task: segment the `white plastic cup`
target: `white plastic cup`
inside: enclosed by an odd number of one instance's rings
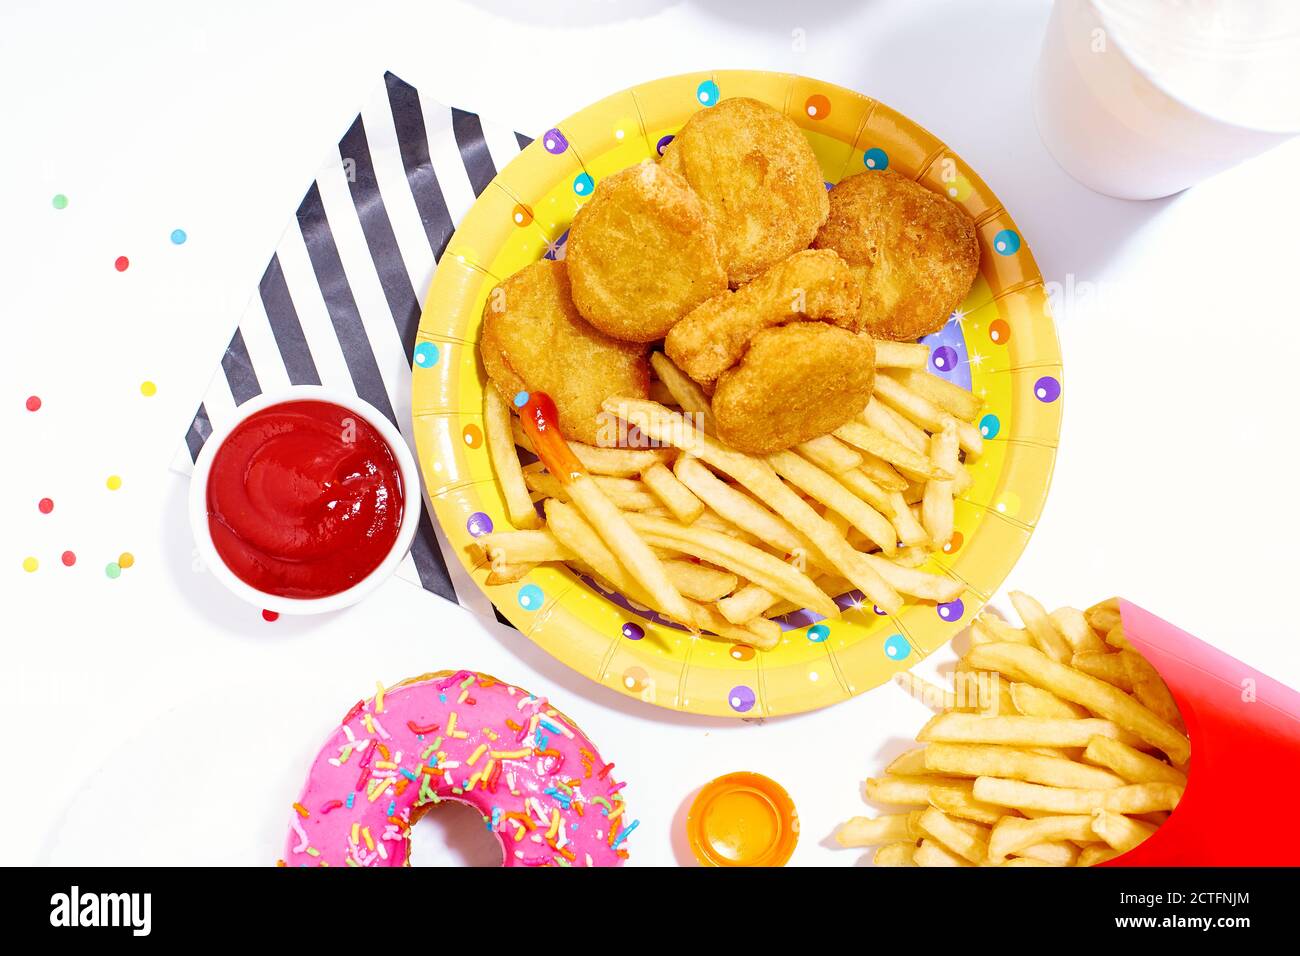
[[[1280,143],[1300,131],[1300,0],[1284,0],[1295,5],[1246,9],[1221,0],[1056,0],[1045,36],[1033,92],[1034,111],[1040,135],[1057,162],[1074,178],[1099,193],[1126,199],[1151,199],[1171,195]],[[1258,16],[1263,9],[1276,18],[1271,24],[1243,23],[1239,17]]]

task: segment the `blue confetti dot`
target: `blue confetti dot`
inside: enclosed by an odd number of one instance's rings
[[[699,84],[697,88],[697,99],[703,106],[710,107],[718,102],[720,94],[719,88],[715,82],[711,80],[706,80]]]
[[[468,519],[466,525],[467,531],[474,537],[478,537],[492,532],[494,527],[491,519],[487,514],[480,512],[475,512]]]
[[[980,432],[983,438],[990,439],[994,438],[1000,433],[1000,421],[996,415],[992,414],[987,414],[980,419],[979,426]]]
[[[877,170],[883,170],[888,168],[889,162],[889,157],[885,151],[877,147],[874,147],[865,151],[863,158],[863,163],[868,169]]]
[[[1013,255],[1019,250],[1021,243],[1020,236],[1014,231],[1007,228],[998,232],[994,237],[993,244],[995,251],[1002,255],[1007,256]]]
[[[807,637],[810,642],[819,643],[824,642],[829,636],[829,628],[823,624],[817,624],[810,627],[807,632]]]
[[[911,646],[902,635],[896,633],[887,638],[884,644],[884,651],[887,657],[893,660],[901,660],[907,658],[911,652]]]
[[[172,231],[170,235],[170,239],[173,244],[179,245],[185,243],[187,239],[187,233],[182,229],[179,228]]]
[[[520,391],[513,397],[513,402],[516,407],[522,408],[529,401],[529,393],[526,391]]]
[[[636,641],[643,639],[644,635],[644,629],[639,625],[633,622],[627,622],[622,626],[621,633],[626,639]]]
[[[951,602],[938,604],[936,610],[939,616],[944,620],[949,622],[953,622],[961,619],[965,610],[963,601],[959,598]]]
[[[573,190],[576,194],[585,196],[590,195],[594,188],[594,180],[588,173],[584,172],[575,177],[573,184]]]
[[[1036,381],[1034,388],[1034,396],[1043,403],[1053,403],[1061,396],[1061,386],[1059,381],[1051,376],[1043,376]]]
[[[521,608],[528,610],[538,610],[542,605],[544,598],[543,592],[537,585],[531,584],[527,584],[520,588],[517,595],[517,600]]]
[[[728,701],[733,710],[744,713],[752,709],[756,701],[755,693],[749,686],[739,685],[731,689],[728,695]]]
[[[662,137],[657,141],[656,148],[657,154],[662,157],[664,150],[674,139],[674,135],[669,134]]]
[[[420,342],[415,348],[413,354],[413,364],[420,368],[429,368],[437,364],[441,353],[438,346],[431,342]]]

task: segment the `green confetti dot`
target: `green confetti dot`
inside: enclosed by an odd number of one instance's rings
[[[119,577],[121,573],[121,566],[116,562],[111,562],[106,565],[105,572],[108,578],[115,579]]]
[[[53,207],[60,210],[66,208],[68,204],[68,200],[66,196],[60,193],[55,195],[52,200]]]

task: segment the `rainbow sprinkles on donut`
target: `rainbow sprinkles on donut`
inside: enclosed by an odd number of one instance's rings
[[[294,803],[282,866],[409,866],[409,829],[432,805],[452,799],[475,807],[501,843],[504,866],[620,866],[627,857],[626,840],[639,823],[626,817],[622,788],[587,737],[546,699],[478,672],[440,672],[404,681],[354,705],[315,759],[299,800]]]

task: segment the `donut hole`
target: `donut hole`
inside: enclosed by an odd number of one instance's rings
[[[409,859],[412,866],[479,867],[501,866],[502,854],[500,839],[486,829],[482,815],[468,804],[444,798],[441,803],[423,808],[411,830]]]

